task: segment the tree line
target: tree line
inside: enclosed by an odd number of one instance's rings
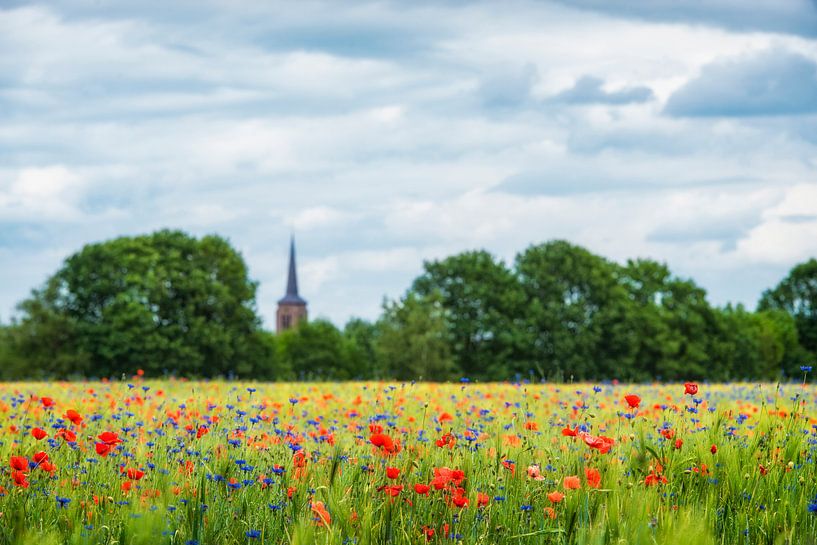
[[[674,275],[664,263],[639,258],[620,265],[563,240],[551,241],[525,248],[509,266],[486,251],[471,251],[424,263],[423,272],[398,300],[384,300],[381,316],[373,322],[355,318],[340,329],[327,320],[315,320],[277,335],[262,328],[256,306],[257,283],[251,280],[243,258],[223,237],[207,236],[198,239],[180,231],[163,230],[149,235],[126,237],[88,245],[65,260],[62,267],[18,306],[19,315],[0,329],[0,379],[36,379],[128,376],[140,369],[148,376],[235,377],[263,380],[339,380],[362,379],[430,380],[501,380],[518,379],[577,380],[784,379],[799,376],[801,366],[810,365],[817,353],[817,259],[798,264],[777,286],[764,292],[754,311],[739,305],[713,306],[707,300],[705,290],[691,280]]]

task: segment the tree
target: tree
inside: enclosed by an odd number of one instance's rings
[[[807,353],[802,354],[802,358],[809,361],[817,355],[817,259],[813,258],[792,268],[789,274],[775,288],[765,291],[762,295],[758,305],[758,310],[782,310],[794,317],[800,343]]]
[[[99,376],[111,376],[143,369],[149,376],[170,373],[188,376],[250,375],[253,371],[250,356],[258,350],[260,322],[255,311],[256,283],[249,280],[245,262],[226,240],[214,235],[197,239],[179,231],[164,230],[148,235],[121,238],[89,245],[67,259],[58,272],[18,307],[24,315],[18,324],[22,353],[46,374],[64,376],[73,372]]]
[[[291,369],[296,379],[301,380],[348,380],[356,377],[355,370],[351,368],[344,340],[342,334],[331,322],[319,319],[311,322],[301,322],[296,328],[287,330],[280,334],[278,342],[280,359],[287,368]]]
[[[520,341],[522,321],[521,317],[525,294],[515,274],[486,251],[473,251],[462,253],[440,261],[424,262],[424,273],[414,281],[412,289],[422,298],[438,294],[446,311],[445,316],[455,362],[467,377],[487,379],[506,379]]]
[[[547,376],[572,376],[578,379],[613,377],[630,378],[634,368],[635,342],[627,325],[627,317],[630,304],[626,290],[619,281],[617,265],[565,241],[554,241],[536,246],[532,246],[516,257],[516,268],[528,300],[525,312],[529,351],[528,364]]]
[[[437,296],[423,298],[411,292],[399,301],[384,302],[382,316],[378,324],[379,331],[375,347],[378,358],[387,363],[391,377],[401,380],[428,380],[443,381],[452,377],[456,370],[451,354],[444,308]]]
[[[713,359],[716,353],[715,341],[719,333],[717,317],[714,310],[706,299],[706,291],[691,281],[673,276],[666,265],[650,260],[630,260],[620,272],[620,278],[634,304],[627,315],[627,325],[638,348],[634,362],[640,379],[660,378],[667,380],[714,378]]]
[[[352,318],[346,324],[343,331],[343,336],[349,360],[350,369],[354,370],[353,376],[374,379],[384,379],[388,377],[388,370],[378,356],[376,348],[378,332],[377,325],[359,318]]]

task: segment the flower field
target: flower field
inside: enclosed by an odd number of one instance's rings
[[[130,382],[0,384],[0,543],[75,544],[418,543],[540,544],[545,543],[816,543],[817,525],[817,389],[808,384],[642,385],[299,383],[268,384],[225,382],[143,381],[137,376]]]

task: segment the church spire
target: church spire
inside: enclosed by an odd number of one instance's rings
[[[299,323],[307,320],[307,303],[298,293],[298,288],[296,264],[294,235],[290,241],[289,261],[286,292],[283,298],[278,301],[278,307],[276,315],[276,330],[280,332],[294,327]]]
[[[286,296],[298,296],[298,288],[295,255],[295,250],[294,235],[291,239],[289,260],[288,279],[287,281]]]

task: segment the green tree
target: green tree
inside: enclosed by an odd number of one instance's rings
[[[388,377],[388,370],[378,356],[376,348],[378,330],[377,325],[359,318],[351,318],[344,327],[343,335],[346,346],[350,369],[354,370],[353,376],[368,379],[384,379]]]
[[[706,291],[691,281],[673,276],[666,265],[652,260],[639,259],[629,261],[620,271],[620,278],[634,304],[631,308],[626,321],[631,336],[638,348],[635,359],[636,377],[642,379],[660,379],[669,380],[714,378],[719,369],[726,370],[713,361],[716,351],[716,340],[719,333],[719,324],[714,310],[706,299]]]
[[[296,379],[301,380],[345,380],[356,378],[355,374],[356,370],[351,367],[346,344],[341,333],[331,322],[319,319],[311,322],[301,322],[296,328],[285,331],[279,335],[278,343],[280,360],[286,368],[291,369]]]
[[[166,230],[143,236],[125,237],[89,245],[67,259],[59,271],[19,307],[23,315],[18,325],[22,354],[46,374],[64,376],[73,372],[101,376],[131,373],[140,368],[150,375],[166,373],[208,376],[236,374],[249,375],[254,371],[250,356],[257,351],[259,321],[255,311],[256,284],[248,279],[247,268],[241,256],[222,237],[210,236],[197,239],[182,232]]]
[[[817,355],[817,259],[813,258],[792,268],[790,272],[775,288],[765,291],[762,295],[758,305],[758,310],[782,310],[793,316],[797,329],[799,342],[805,351],[800,356],[803,360],[801,364],[809,362]]]
[[[522,312],[526,296],[515,274],[486,251],[472,251],[462,253],[439,261],[425,262],[423,274],[414,281],[412,288],[422,297],[438,294],[446,311],[446,319],[455,362],[467,377],[485,379],[506,379],[521,342]]]
[[[457,370],[452,359],[444,308],[438,296],[423,298],[414,293],[410,292],[399,301],[384,302],[384,313],[377,325],[379,331],[375,348],[379,359],[385,363],[391,376],[400,380],[429,380],[442,381],[452,378]]]
[[[582,248],[563,241],[553,241],[536,246],[532,246],[516,257],[516,268],[528,299],[525,315],[529,350],[528,361],[530,366],[546,376],[572,376],[578,379],[613,377],[630,378],[634,372],[635,342],[627,322],[630,303],[626,289],[618,280],[618,266]]]

